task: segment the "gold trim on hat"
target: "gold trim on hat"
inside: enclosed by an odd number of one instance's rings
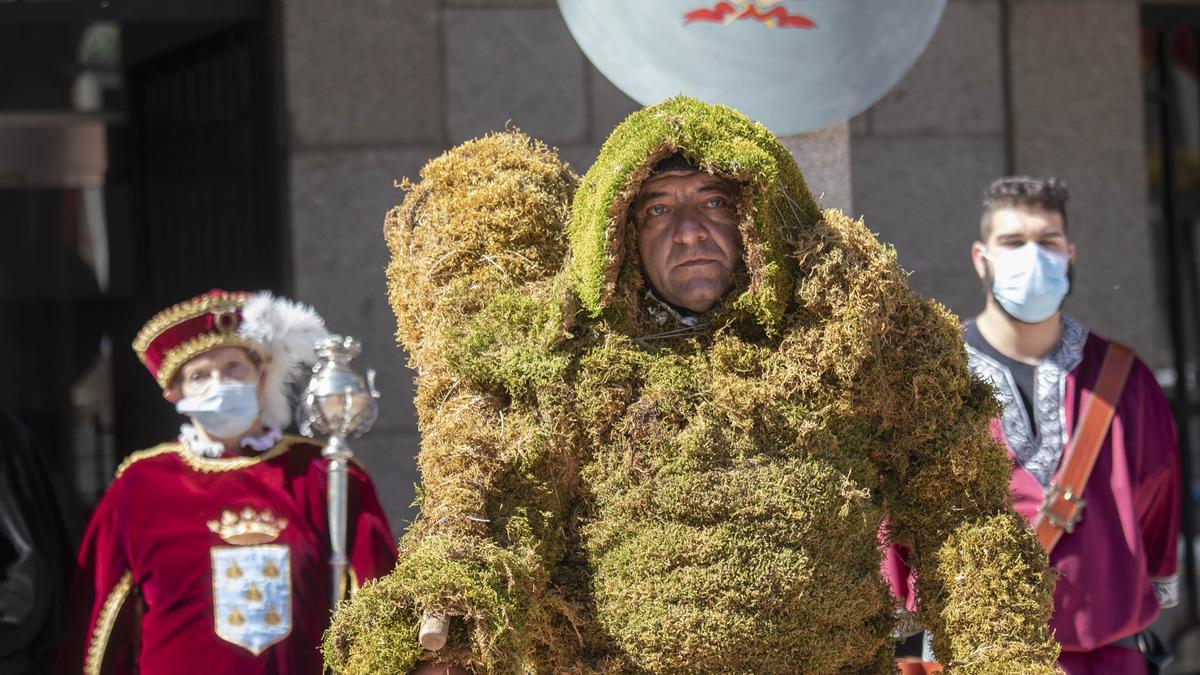
[[[185,342],[166,352],[155,377],[157,382],[162,389],[167,389],[177,371],[189,360],[207,351],[220,347],[240,347],[257,351],[258,347],[251,341],[235,333],[219,332],[203,334]]]
[[[192,318],[220,309],[240,308],[250,296],[246,292],[223,292],[216,295],[205,295],[185,301],[161,311],[149,320],[139,332],[132,344],[133,349],[143,364],[145,363],[145,353],[154,339],[170,327]]]

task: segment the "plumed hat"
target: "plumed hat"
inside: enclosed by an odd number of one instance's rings
[[[161,387],[167,389],[181,366],[189,360],[209,350],[221,347],[241,347],[255,351],[263,357],[267,365],[262,414],[262,421],[266,426],[281,428],[288,426],[293,415],[288,393],[290,384],[306,365],[315,362],[314,343],[329,335],[322,318],[310,307],[264,291],[255,294],[215,289],[161,311],[147,322],[133,342],[133,349]]]

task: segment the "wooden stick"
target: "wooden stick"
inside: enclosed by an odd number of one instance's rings
[[[424,648],[430,651],[438,651],[447,643],[449,622],[447,617],[429,613],[425,613],[422,619],[419,634],[419,641]]]

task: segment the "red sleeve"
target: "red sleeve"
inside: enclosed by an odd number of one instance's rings
[[[907,612],[915,612],[916,600],[915,578],[908,563],[910,550],[907,546],[891,541],[889,531],[890,522],[886,519],[880,526],[877,537],[883,551],[880,567],[880,571],[892,594],[898,615]]]
[[[397,554],[396,541],[393,536],[371,480],[364,470],[352,464],[349,474],[350,494],[349,514],[352,522],[348,530],[348,554],[357,584],[389,573],[395,565]]]
[[[128,546],[124,483],[119,478],[105,493],[90,519],[78,555],[69,607],[70,632],[58,655],[57,672],[61,674],[136,673],[135,637],[137,632],[135,607],[137,600]]]
[[[1139,461],[1134,490],[1136,507],[1147,563],[1147,572],[1156,581],[1156,591],[1166,590],[1157,587],[1174,577],[1176,570],[1177,542],[1179,534],[1181,514],[1181,483],[1176,432],[1172,414],[1164,395],[1148,369],[1139,360],[1130,376],[1131,389],[1126,390],[1132,400],[1123,398],[1122,403],[1129,403],[1134,418],[1126,417],[1125,423],[1127,451],[1137,453]],[[1160,591],[1160,601],[1165,599]]]
[[[908,548],[897,544],[891,544],[886,548],[881,564],[881,571],[891,591],[897,606],[897,610],[915,611],[915,580],[912,576],[911,570],[907,562],[909,554]]]

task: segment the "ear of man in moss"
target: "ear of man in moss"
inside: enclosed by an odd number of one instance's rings
[[[471,141],[430,162],[386,222],[389,297],[417,382],[416,404],[422,436],[420,514],[402,540],[396,571],[359,591],[338,613],[323,645],[329,666],[344,673],[404,672],[420,659],[456,662],[477,672],[524,673],[690,672],[787,673],[890,672],[895,606],[881,579],[878,531],[886,516],[891,539],[910,545],[921,597],[919,619],[935,633],[935,651],[950,671],[968,673],[1054,673],[1057,648],[1047,631],[1052,583],[1045,556],[1008,502],[1008,460],[986,431],[995,407],[989,390],[969,376],[954,316],[909,291],[893,251],[838,211],[818,211],[791,156],[767,130],[731,109],[680,97],[635,113],[615,130],[580,184],[546,147],[514,131]],[[676,153],[739,184],[738,225],[745,259],[731,292],[693,326],[683,325],[645,292],[628,207],[657,162]],[[415,640],[419,620],[428,611],[453,617],[449,643],[438,653],[424,652]]]

